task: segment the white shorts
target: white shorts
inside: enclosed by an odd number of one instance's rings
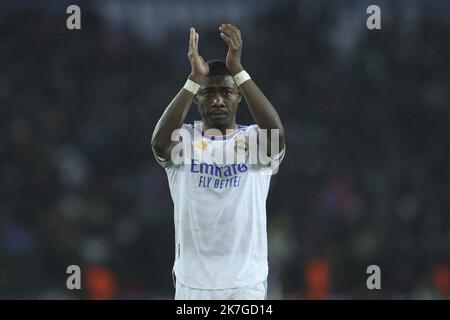
[[[237,288],[216,290],[198,289],[191,288],[186,286],[182,284],[178,281],[176,281],[176,287],[175,300],[265,300],[267,291],[267,282],[263,281],[256,284]]]

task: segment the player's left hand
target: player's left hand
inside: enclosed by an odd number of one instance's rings
[[[226,66],[233,76],[243,70],[241,62],[241,56],[243,44],[240,30],[234,26],[230,24],[223,24],[219,27],[220,33],[221,31],[220,35],[224,41],[228,44],[228,52],[226,58]]]

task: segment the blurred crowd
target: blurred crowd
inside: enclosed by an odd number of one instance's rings
[[[343,1],[274,1],[263,14],[239,24],[244,39],[243,65],[278,110],[286,131],[287,156],[273,179],[267,204],[269,244],[269,298],[278,299],[393,299],[450,299],[450,42],[450,21],[425,2],[410,8],[385,4],[381,31],[365,29],[366,9]],[[172,299],[174,291],[171,274],[174,255],[173,207],[164,170],[154,160],[149,141],[154,127],[165,107],[180,89],[190,71],[187,57],[188,29],[167,29],[162,41],[151,44],[125,29],[111,29],[95,11],[83,10],[82,31],[68,31],[65,27],[66,12],[47,14],[33,10],[4,11],[0,3],[0,298],[41,298]],[[206,59],[225,58],[226,48],[215,28],[200,28],[200,52]],[[82,290],[69,291],[66,287],[68,265],[80,265],[83,277]],[[367,266],[380,266],[382,290],[367,290]],[[244,102],[238,112],[238,123],[253,122]],[[198,119],[196,108],[191,108],[188,121]]]

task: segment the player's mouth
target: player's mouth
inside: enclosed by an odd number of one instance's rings
[[[227,117],[227,113],[225,112],[213,112],[215,113],[211,113],[210,116],[212,118],[225,118]]]

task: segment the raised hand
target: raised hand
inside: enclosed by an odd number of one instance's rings
[[[228,52],[226,58],[226,64],[229,71],[234,75],[238,73],[243,70],[241,62],[241,56],[243,44],[240,30],[234,26],[230,24],[222,24],[219,28],[221,37],[228,45]]]
[[[195,28],[191,27],[190,30],[189,49],[188,56],[191,66],[191,73],[189,79],[196,82],[196,83],[200,84],[204,77],[209,74],[209,66],[205,62],[202,56],[200,56],[198,52],[198,48],[199,34],[195,30]]]

